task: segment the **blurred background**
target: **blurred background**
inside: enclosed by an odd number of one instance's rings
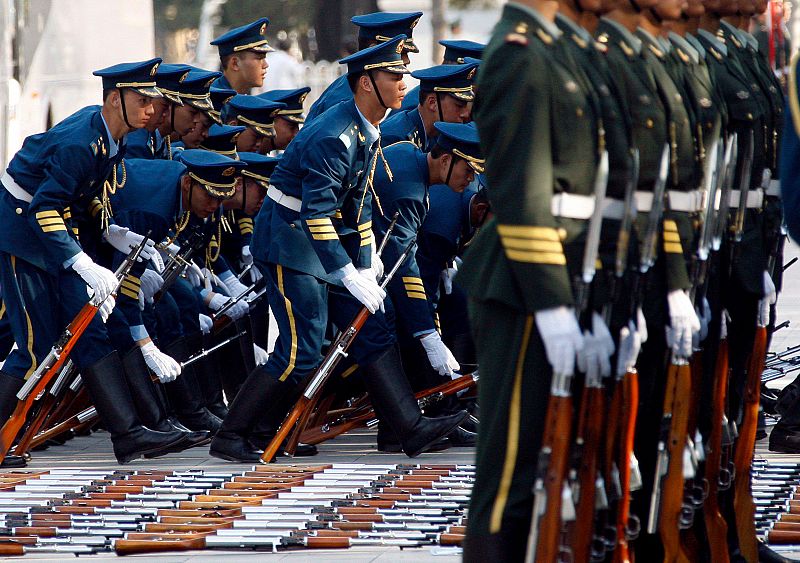
[[[158,55],[166,62],[184,62],[215,71],[220,66],[217,51],[208,42],[227,30],[265,16],[271,19],[266,35],[276,51],[268,55],[269,68],[263,89],[311,86],[307,107],[342,70],[336,61],[356,49],[356,27],[349,22],[353,15],[379,11],[423,11],[424,15],[413,34],[421,53],[412,56],[412,68],[420,69],[441,61],[442,52],[437,40],[448,38],[487,41],[505,0],[0,0],[0,171],[28,135],[44,130],[83,106],[101,101],[99,81],[90,74],[93,70],[123,61],[142,60]],[[766,17],[755,23],[753,28],[779,72],[788,65],[791,30],[798,25],[799,10],[790,9],[796,1],[772,0]]]

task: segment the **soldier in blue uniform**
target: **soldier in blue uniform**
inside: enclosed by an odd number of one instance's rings
[[[446,65],[451,64],[464,64],[468,58],[479,60],[481,59],[485,44],[467,40],[442,40],[438,43],[445,47],[442,64]],[[415,108],[419,103],[420,90],[418,86],[408,91],[399,111],[404,111]],[[395,115],[396,111],[392,111],[391,115]]]
[[[228,88],[223,88],[212,84],[209,93],[210,100],[213,108],[208,112],[217,124],[222,124],[221,113],[222,108],[237,94],[236,91]]]
[[[416,107],[396,114],[388,118],[381,126],[381,142],[384,147],[400,141],[409,141],[424,151],[429,151],[438,132],[434,126],[434,122],[465,123],[471,121],[471,104],[474,100],[473,85],[479,61],[470,59],[470,62],[457,65],[441,65],[412,72],[410,75],[420,80],[421,103]]]
[[[261,454],[247,439],[258,422],[276,427],[319,364],[321,348],[329,318],[340,328],[346,327],[364,305],[373,313],[356,339],[349,353],[359,365],[374,405],[395,432],[408,456],[418,455],[452,431],[467,416],[466,412],[440,419],[423,418],[403,372],[390,320],[380,311],[385,294],[376,281],[382,265],[373,254],[372,217],[382,212],[378,201],[373,199],[375,167],[387,166],[381,155],[378,125],[388,107],[399,107],[405,88],[401,75],[408,72],[402,60],[405,36],[399,36],[339,61],[348,65],[348,80],[354,95],[353,100],[338,105],[303,129],[287,150],[271,178],[267,202],[259,213],[253,238],[254,260],[267,280],[268,298],[280,330],[277,343],[268,363],[251,373],[235,400],[211,447],[211,455],[229,460],[254,461]]]
[[[65,214],[85,219],[92,200],[101,197],[101,222],[109,218],[108,194],[120,186],[114,170],[124,153],[124,136],[131,131],[144,127],[153,113],[152,98],[161,96],[153,79],[161,59],[121,64],[94,72],[103,80],[103,105],[100,109],[87,108],[72,115],[45,133],[28,137],[20,150],[12,159],[1,181],[3,187],[0,205],[0,283],[4,289],[4,301],[18,348],[7,358],[0,376],[0,418],[6,419],[16,404],[15,394],[47,353],[60,333],[86,303],[87,291],[100,306],[100,316],[96,316],[75,346],[71,356],[79,370],[100,417],[111,434],[115,455],[122,464],[146,454],[159,455],[185,439],[181,432],[156,432],[143,426],[138,418],[124,377],[120,358],[110,343],[101,317],[107,317],[115,303],[110,295],[116,286],[116,278],[111,271],[96,264],[84,250],[87,244],[97,243],[100,228],[82,230],[80,244],[65,222]]]
[[[268,45],[265,33],[269,23],[269,18],[261,18],[253,22],[233,29],[211,41],[211,45],[217,46],[219,53],[223,75],[215,81],[214,86],[221,89],[231,89],[240,94],[249,94],[252,88],[260,88],[263,84],[268,65],[266,58],[266,53],[274,50]]]
[[[383,239],[390,222],[387,218],[399,213],[397,222],[386,244],[382,258],[389,264],[395,263],[408,245],[412,244],[427,216],[429,205],[429,186],[442,185],[457,193],[463,192],[483,169],[477,132],[473,125],[438,122],[434,124],[439,134],[430,152],[426,153],[410,141],[401,141],[383,149],[392,176],[391,180],[385,169],[377,169],[374,181],[376,195],[382,203],[384,215],[374,218],[374,229],[377,239]],[[404,358],[411,357],[414,365],[412,386],[419,389],[429,388],[442,383],[443,377],[451,378],[460,367],[450,350],[443,342],[435,320],[434,307],[424,287],[415,249],[400,268],[388,288],[397,324],[397,332]],[[383,451],[402,451],[398,441],[384,425],[380,425],[378,435],[378,450]],[[458,428],[448,438],[452,445],[475,445],[475,434]],[[429,366],[415,360],[424,352]]]
[[[274,122],[275,136],[266,140],[266,151],[284,150],[299,132],[300,127],[305,121],[303,104],[310,90],[310,86],[291,90],[272,90],[259,95],[263,99],[276,102],[284,103],[285,107],[278,110]]]
[[[264,152],[266,145],[266,139],[275,136],[274,120],[278,111],[285,108],[285,104],[264,99],[259,97],[239,94],[233,97],[224,107],[221,113],[222,121],[229,125],[240,125],[248,128],[237,138],[237,150],[245,152]]]
[[[359,27],[358,46],[360,50],[382,43],[402,33],[407,37],[403,54],[403,64],[409,64],[410,59],[407,53],[416,53],[420,51],[413,42],[412,37],[413,30],[422,15],[422,12],[396,13],[380,12],[351,17],[351,22]],[[311,122],[328,109],[343,101],[352,99],[353,94],[348,84],[346,75],[342,75],[332,82],[311,107],[306,118],[306,122]]]

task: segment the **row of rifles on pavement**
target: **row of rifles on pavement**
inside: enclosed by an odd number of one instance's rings
[[[714,302],[711,336],[693,344],[694,351],[689,358],[670,350],[662,404],[640,404],[639,379],[653,377],[650,373],[638,373],[633,363],[610,379],[594,374],[553,374],[534,488],[534,502],[527,561],[628,561],[663,551],[664,561],[759,561],[760,540],[754,522],[755,509],[751,489],[751,471],[758,426],[761,379],[773,326],[760,319],[754,334],[743,343],[741,337],[731,350],[726,329],[727,315],[719,297],[742,256],[743,237],[752,218],[747,204],[757,190],[767,194],[775,162],[768,164],[761,177],[765,148],[754,139],[753,128],[722,127],[720,136],[702,150],[702,202],[696,215],[688,294],[707,328],[712,313],[702,311],[709,300]],[[631,318],[635,318],[652,284],[650,276],[660,250],[665,213],[669,212],[668,184],[677,156],[674,141],[663,145],[650,212],[636,211],[635,193],[639,177],[639,152],[635,149],[616,246],[615,271],[609,274],[612,298],[601,313],[610,325],[612,304],[621,299],[630,299]],[[573,285],[580,326],[589,330],[593,313],[592,294],[603,216],[598,205],[588,223],[581,270]],[[640,446],[657,450],[654,474],[645,476],[639,471],[637,423],[641,408],[661,409],[659,432]],[[780,277],[784,230],[779,224],[769,245],[768,273]],[[604,200],[609,160],[601,156],[595,182],[595,202]],[[732,363],[738,354],[744,357],[739,383]],[[730,394],[740,395],[740,404],[732,404]],[[793,541],[800,544],[800,530]]]

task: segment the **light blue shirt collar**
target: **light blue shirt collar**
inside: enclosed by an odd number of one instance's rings
[[[551,35],[555,38],[559,38],[562,34],[561,30],[552,22],[546,19],[540,12],[529,6],[521,4],[517,2],[509,1],[508,5],[512,6],[528,14],[532,17]]]
[[[728,55],[727,45],[722,41],[714,34],[704,29],[698,30],[698,35],[702,36],[712,43],[716,49],[720,51],[724,56]]]
[[[365,136],[367,144],[370,147],[379,139],[380,135],[379,129],[372,124],[362,113],[356,104],[356,107],[357,112],[361,119],[362,123],[362,131]]]
[[[637,55],[641,54],[642,46],[642,40],[637,37],[621,24],[610,18],[603,17],[602,20],[617,30],[624,38]]]
[[[557,20],[567,26],[574,33],[581,39],[585,41],[590,44],[594,41],[590,33],[584,28],[579,25],[570,18],[560,13],[556,15]]]
[[[693,34],[687,33],[684,38],[696,51],[703,60],[706,56],[706,51],[702,44]]]
[[[119,149],[119,145],[116,141],[111,134],[109,127],[101,111],[100,114],[104,127],[105,127],[109,142],[108,154],[109,158],[114,158],[117,154]]]
[[[698,65],[700,55],[694,46],[685,38],[674,32],[669,32],[669,40],[676,44],[680,48],[686,51],[686,52],[691,58],[694,63]]]

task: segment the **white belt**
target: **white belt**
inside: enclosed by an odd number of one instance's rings
[[[622,200],[606,197],[603,202],[603,208],[602,215],[604,219],[622,220],[625,213],[625,202]],[[632,199],[631,206],[632,206],[631,213],[635,214],[637,212],[636,205],[636,201]]]
[[[273,201],[289,209],[299,213],[301,211],[302,203],[301,199],[285,194],[274,186],[270,185],[268,188],[267,195]]]
[[[644,191],[636,191],[634,194],[634,198],[638,212],[648,212],[652,209],[653,199],[653,193]]]
[[[595,196],[580,195],[564,193],[560,193],[553,196],[551,203],[551,211],[554,217],[560,217],[574,219],[588,220],[594,212],[595,208]],[[602,218],[621,220],[624,215],[624,201],[617,199],[607,197],[603,199],[602,208]]]
[[[4,188],[14,197],[19,200],[29,203],[32,201],[32,196],[17,184],[11,176],[6,171],[0,179],[0,183],[2,183]]]
[[[698,211],[703,208],[704,191],[696,190],[685,192],[670,190],[666,194],[668,202],[668,209],[672,211],[692,213]],[[653,201],[653,193],[644,191],[635,191],[635,199],[638,212],[648,212],[652,209]]]
[[[781,197],[781,184],[779,179],[772,179],[769,183],[768,187],[766,191],[766,195],[768,196]]]
[[[761,208],[763,205],[764,191],[760,189],[752,189],[747,192],[746,208]],[[729,200],[729,205],[731,209],[739,208],[740,196],[740,190],[731,190]]]

